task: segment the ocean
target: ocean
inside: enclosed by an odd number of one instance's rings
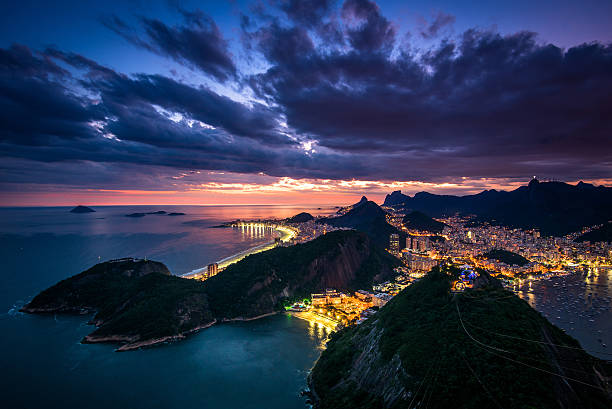
[[[28,208],[0,208],[0,350],[0,364],[4,374],[0,387],[4,408],[116,408],[303,409],[307,406],[300,393],[306,386],[306,377],[320,353],[328,334],[326,328],[286,315],[276,315],[253,321],[217,325],[192,335],[183,341],[130,352],[117,353],[113,344],[80,344],[80,340],[92,330],[87,316],[41,316],[18,313],[19,309],[40,291],[101,261],[124,257],[145,257],[165,263],[174,274],[181,275],[246,249],[272,240],[274,232],[265,229],[210,228],[223,222],[239,218],[245,219],[292,216],[302,211],[324,215],[336,211],[330,205],[319,208],[279,206],[95,206],[96,213],[72,214],[67,207]],[[538,282],[522,289],[519,295],[554,323],[579,340],[588,351],[602,359],[612,359],[612,333],[612,269],[598,269],[588,273]],[[186,213],[181,216],[149,214],[140,218],[125,217],[126,214],[161,211]]]
[[[183,341],[125,353],[114,352],[115,346],[103,344],[83,345],[79,341],[94,328],[86,323],[90,317],[68,316],[38,316],[19,313],[19,309],[40,291],[101,261],[124,257],[139,257],[164,262],[175,275],[181,275],[251,247],[272,240],[274,233],[268,229],[210,228],[223,222],[239,218],[246,219],[291,216],[305,210],[315,214],[329,214],[335,212],[331,207],[315,208],[279,206],[95,206],[96,213],[72,214],[67,207],[27,208],[0,208],[0,252],[2,285],[0,289],[0,364],[4,375],[0,387],[4,407],[11,408],[109,408],[266,408],[277,409],[306,408],[306,402],[299,394],[306,386],[306,376],[319,355],[328,330],[291,316],[277,315],[254,321],[218,325],[195,334]],[[186,213],[180,216],[150,214],[139,218],[126,217],[125,214],[161,211]]]

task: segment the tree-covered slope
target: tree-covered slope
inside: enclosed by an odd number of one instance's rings
[[[483,254],[477,257],[483,259],[494,260],[505,263],[509,265],[514,265],[523,266],[529,263],[529,260],[519,254],[505,250],[501,249],[493,249],[488,252]]]
[[[586,241],[593,242],[612,242],[612,221],[604,224],[600,227],[584,234],[575,239],[576,242],[582,242]]]
[[[430,217],[426,214],[422,212],[417,211],[413,211],[403,217],[402,222],[406,228],[414,230],[425,231],[433,233],[442,233],[445,226],[445,224],[434,219]]]
[[[399,264],[398,260],[372,243],[371,239],[363,233],[349,230],[340,230],[331,232],[313,241],[288,247],[281,247],[249,256],[242,261],[230,266],[220,274],[206,281],[207,290],[211,298],[211,305],[216,317],[231,318],[242,316],[254,316],[271,312],[278,303],[285,299],[308,296],[312,293],[327,288],[334,288],[344,291],[371,288],[373,283],[389,279],[392,274],[392,268]]]
[[[450,293],[450,277],[443,271],[435,269],[424,279],[401,292],[374,316],[359,326],[347,328],[334,335],[311,373],[310,381],[320,409],[344,408],[485,408],[609,408],[612,403],[610,392],[600,375],[610,371],[605,363],[585,353],[576,341],[550,323],[521,299],[502,289],[489,287],[477,289],[454,295]]]
[[[331,287],[343,290],[369,289],[374,281],[387,280],[398,261],[372,243],[364,233],[347,230],[331,232],[310,242],[288,247],[282,247],[249,256],[204,282],[172,276],[163,264],[151,261],[126,259],[101,263],[82,273],[62,281],[37,295],[22,311],[32,313],[83,313],[96,312],[93,322],[98,328],[84,340],[88,342],[126,342],[124,349],[181,337],[191,331],[223,320],[252,318],[275,311],[283,302]]]

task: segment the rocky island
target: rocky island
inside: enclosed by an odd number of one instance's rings
[[[71,213],[88,213],[95,212],[95,210],[91,208],[86,206],[79,205],[70,210]]]
[[[60,282],[38,295],[21,310],[28,313],[96,313],[91,321],[96,327],[82,342],[110,342],[123,344],[118,350],[123,351],[182,338],[189,333],[225,321],[254,319],[280,310],[283,303],[308,296],[312,292],[329,287],[347,291],[370,287],[373,283],[389,279],[398,261],[376,245],[363,233],[346,230],[332,232],[306,243],[288,247],[281,247],[249,256],[239,262],[229,266],[221,273],[203,282],[173,276],[164,264],[148,260],[122,259],[100,263],[81,273]]]
[[[401,292],[371,318],[359,326],[349,327],[333,334],[310,376],[310,382],[317,409],[395,408],[427,407],[444,408],[612,408],[612,390],[610,386],[611,364],[587,354],[575,340],[553,325],[525,302],[487,276],[476,284],[474,289],[456,294],[450,293],[450,283],[458,273],[457,269],[443,267],[432,270],[425,278]]]

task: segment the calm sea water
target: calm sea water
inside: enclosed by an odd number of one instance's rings
[[[271,239],[273,233],[265,230],[214,229],[209,227],[236,218],[288,217],[305,210],[317,215],[335,212],[331,207],[316,209],[276,206],[151,206],[147,207],[97,207],[94,214],[70,214],[67,208],[0,209],[0,359],[3,374],[0,387],[3,408],[109,408],[183,408],[215,409],[252,408],[280,409],[305,408],[305,401],[298,395],[306,385],[306,376],[319,354],[327,332],[304,321],[281,314],[250,322],[219,325],[200,332],[180,342],[132,352],[116,353],[112,345],[83,345],[78,342],[92,330],[87,317],[26,315],[16,311],[37,293],[60,280],[80,272],[101,260],[130,256],[145,257],[164,262],[174,274],[182,274]],[[591,353],[605,359],[612,358],[612,311],[612,271],[606,269],[534,284],[520,293],[523,298],[575,338]],[[158,211],[185,212],[185,216],[148,215],[142,218],[127,218],[125,213]]]
[[[0,389],[4,408],[63,407],[98,408],[118,407],[125,408],[305,408],[305,403],[298,393],[305,387],[307,373],[317,358],[327,334],[323,328],[313,327],[310,323],[284,315],[274,316],[251,322],[219,325],[198,333],[181,342],[127,353],[115,353],[113,345],[83,345],[78,342],[94,328],[86,324],[88,317],[56,316],[34,316],[16,312],[37,293],[58,281],[83,271],[100,260],[131,256],[163,261],[174,274],[182,274],[271,239],[274,233],[268,230],[213,229],[209,227],[236,218],[288,217],[305,210],[317,215],[333,213],[333,208],[312,209],[280,206],[135,206],[131,207],[95,207],[96,213],[73,214],[66,208],[0,209],[0,252],[2,285],[0,289],[0,363],[3,373]],[[158,211],[185,212],[185,216],[150,215],[140,218],[127,218],[125,213]]]

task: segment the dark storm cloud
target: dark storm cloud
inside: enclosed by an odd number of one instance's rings
[[[320,25],[324,17],[329,13],[331,8],[335,2],[332,0],[278,0],[279,8],[286,14],[289,19],[297,24],[309,27],[315,27]]]
[[[184,25],[170,27],[158,19],[142,18],[141,22],[144,30],[144,37],[138,34],[117,16],[112,15],[102,18],[103,24],[129,41],[136,45],[163,56],[169,57],[180,63],[186,64],[212,76],[218,80],[223,81],[236,76],[237,72],[226,42],[214,20],[209,16],[200,11],[189,12],[184,10],[179,10],[184,18]]]
[[[436,38],[442,29],[451,25],[455,23],[455,16],[439,11],[434,17],[432,22],[423,28],[420,33],[423,38],[428,39]]]
[[[368,0],[346,0],[342,7],[342,18],[350,25],[347,29],[347,35],[352,46],[357,51],[366,53],[377,52],[386,52],[390,51],[394,44],[395,38],[395,29],[390,22],[381,13],[379,7],[375,3]]]
[[[14,45],[8,49],[0,49],[0,122],[2,126],[0,141],[23,145],[35,145],[54,144],[57,138],[71,139],[92,137],[93,132],[88,123],[93,120],[102,118],[100,111],[83,99],[71,93],[62,82],[70,76],[67,72],[49,59],[42,56],[35,56],[26,46]]]
[[[275,18],[261,11],[259,18],[244,18],[242,28],[249,50],[265,61],[265,69],[256,74],[237,73],[234,65],[220,62],[205,69],[221,80],[235,78],[242,90],[256,94],[244,104],[203,86],[194,86],[160,75],[135,74],[128,76],[73,53],[53,49],[34,54],[21,45],[0,51],[0,117],[3,125],[0,140],[1,156],[17,160],[45,162],[141,165],[145,174],[148,166],[253,173],[300,178],[437,181],[461,176],[501,178],[540,174],[563,178],[602,178],[611,175],[612,113],[612,46],[595,43],[564,49],[537,42],[534,33],[499,34],[487,31],[468,30],[460,36],[439,41],[431,50],[416,50],[398,44],[396,29],[375,3],[363,0],[348,0],[333,10],[327,2],[310,2],[310,8],[293,1],[281,2]],[[145,47],[205,70],[189,44],[187,30],[208,32],[222,44],[220,54],[230,56],[215,24],[203,15],[184,13],[186,25],[175,27],[145,21]],[[439,14],[423,32],[435,37],[451,20]],[[142,42],[142,34],[133,37],[129,27],[117,18],[111,25],[132,42]],[[155,36],[147,29],[156,26]]]
[[[294,53],[296,58],[276,61],[273,67],[253,80],[255,89],[263,96],[275,101],[283,108],[288,124],[302,134],[311,135],[323,146],[342,152],[388,154],[402,152],[405,163],[425,166],[418,175],[399,166],[389,172],[400,178],[438,173],[439,164],[424,163],[424,159],[445,161],[456,166],[455,172],[472,176],[515,175],[526,169],[545,169],[552,173],[567,174],[588,169],[600,178],[610,171],[611,152],[601,150],[612,143],[612,52],[610,46],[595,44],[582,45],[565,51],[554,46],[537,44],[534,34],[525,32],[504,36],[493,32],[470,30],[455,41],[448,40],[418,57],[401,51],[393,58],[374,52],[377,47],[366,47],[351,37],[353,49],[343,53]],[[347,1],[342,8],[348,15],[371,22],[378,9],[370,3]],[[366,44],[388,44],[381,48],[390,49],[389,40],[365,41]],[[382,34],[386,30],[368,30],[364,22],[358,29]],[[355,30],[349,26],[346,31],[349,38]],[[383,35],[373,35],[375,39],[388,38]],[[394,177],[386,174],[376,177]]]

